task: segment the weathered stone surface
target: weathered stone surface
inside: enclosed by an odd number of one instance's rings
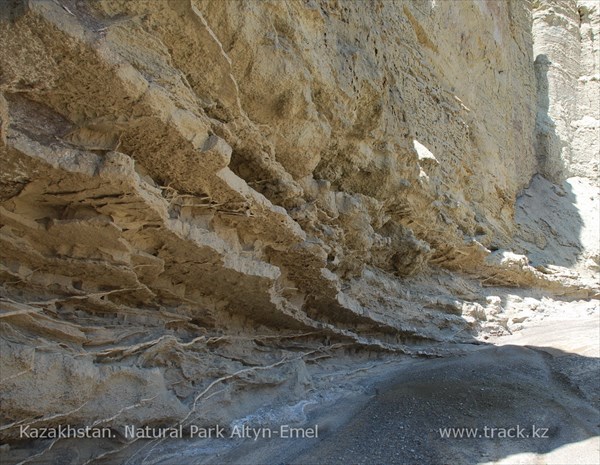
[[[539,0],[533,2],[533,32],[535,37],[534,50],[538,86],[537,151],[543,174],[558,182],[573,176],[581,176],[597,180],[600,148],[600,68],[599,60],[600,48],[598,37],[600,20],[598,1],[590,0]]]
[[[440,355],[452,350],[450,343],[475,341],[478,335],[502,333],[512,324],[488,288],[530,287],[581,299],[597,295],[597,281],[583,279],[583,270],[598,266],[593,220],[578,217],[576,204],[597,187],[598,119],[598,10],[594,2],[448,1],[263,1],[31,0],[9,2],[0,17],[0,220],[2,299],[0,330],[2,374],[2,438],[15,440],[19,425],[98,424],[120,431],[123,424],[197,423],[199,402],[206,423],[242,416],[270,401],[275,390],[283,401],[297,400],[319,386],[320,358],[363,352]],[[580,175],[574,198],[552,183]],[[543,219],[558,205],[557,228]]]

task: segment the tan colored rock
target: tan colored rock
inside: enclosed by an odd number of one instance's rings
[[[600,73],[599,62],[600,50],[597,37],[600,33],[600,7],[595,0],[545,0],[533,2],[533,26],[535,63],[538,86],[537,151],[544,174],[551,179],[559,182],[574,176],[588,177],[597,183],[600,146]]]
[[[598,284],[572,270],[585,261],[597,263],[592,221],[573,214],[593,181],[572,184],[576,199],[536,173],[555,179],[593,173],[597,111],[597,10],[592,3],[553,0],[530,8],[527,2],[458,1],[340,1],[100,0],[95,2],[30,0],[10,2],[0,13],[0,305],[2,439],[15,440],[20,424],[55,426],[60,423],[107,425],[122,434],[122,425],[213,423],[243,417],[274,400],[299,405],[312,389],[321,389],[338,356],[352,366],[354,353],[441,355],[454,351],[454,343],[475,343],[479,334],[502,334],[523,315],[501,315],[504,303],[487,297],[506,294],[506,287],[529,287],[585,299],[597,294]],[[586,232],[576,244],[568,241],[577,227]],[[557,205],[556,224],[543,221]],[[17,462],[31,450],[17,450],[11,457]]]

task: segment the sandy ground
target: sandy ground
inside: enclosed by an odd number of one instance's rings
[[[567,303],[549,299],[539,300],[510,296],[505,317],[512,322],[513,334],[499,337],[486,336],[485,342],[455,345],[458,355],[435,359],[386,357],[342,362],[337,360],[314,379],[317,384],[313,397],[286,407],[266,407],[263,413],[237,420],[256,427],[268,424],[271,431],[276,431],[285,423],[297,428],[318,428],[318,437],[283,439],[277,436],[242,439],[175,439],[159,443],[144,441],[136,443],[136,449],[123,449],[122,453],[89,462],[95,465],[127,464],[132,465],[261,465],[412,464],[435,465],[475,464],[496,465],[522,464],[549,465],[600,464],[600,309],[597,301],[575,301]],[[91,447],[97,452],[102,445],[91,440],[56,447],[55,456],[65,460],[49,462],[45,456],[29,458],[29,464],[66,463],[88,463],[73,456]],[[446,428],[478,428],[474,430],[459,430],[476,437],[442,437],[457,433]]]
[[[442,359],[417,361],[396,368],[390,377],[375,381],[372,395],[360,395],[344,399],[310,414],[306,426],[319,424],[319,439],[269,439],[249,440],[233,450],[213,457],[205,463],[220,464],[413,464],[600,464],[600,415],[599,411],[600,377],[600,321],[595,314],[567,319],[558,316],[540,322],[513,335],[498,338],[466,355]],[[441,438],[442,428],[478,428],[476,438]]]

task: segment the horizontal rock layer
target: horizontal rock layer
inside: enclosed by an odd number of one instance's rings
[[[197,404],[227,380],[264,391],[264,396],[244,394],[226,414],[245,413],[269,398],[267,386],[297,397],[312,386],[308,366],[320,358],[361,349],[408,354],[442,355],[452,342],[473,342],[479,331],[503,331],[502,301],[485,290],[490,286],[534,286],[573,297],[589,297],[598,291],[568,271],[586,246],[575,242],[559,267],[546,259],[542,217],[530,223],[528,212],[540,206],[517,196],[546,165],[539,144],[552,112],[552,81],[534,55],[530,5],[526,2],[343,2],[320,0],[263,2],[104,0],[96,1],[11,1],[1,14],[0,49],[1,172],[0,183],[2,310],[0,314],[3,398],[3,438],[15,438],[20,424],[52,425],[62,422],[109,425],[185,422],[197,415]],[[543,192],[548,205],[559,205],[564,194],[535,180],[528,192]],[[225,415],[221,398],[202,412],[207,422]],[[580,23],[593,30],[596,12],[591,6]],[[525,255],[534,251],[538,258],[531,264]]]

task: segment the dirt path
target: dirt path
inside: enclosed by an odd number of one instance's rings
[[[260,464],[264,463],[317,464],[516,464],[600,464],[599,362],[599,321],[596,316],[575,320],[553,320],[524,330],[518,334],[497,339],[492,344],[465,356],[415,362],[397,371],[391,380],[380,384],[372,398],[347,400],[312,415],[307,424],[322,425],[320,439],[290,440],[275,439],[248,443],[229,454],[216,458],[216,463]],[[472,438],[442,438],[444,428],[477,428]]]

